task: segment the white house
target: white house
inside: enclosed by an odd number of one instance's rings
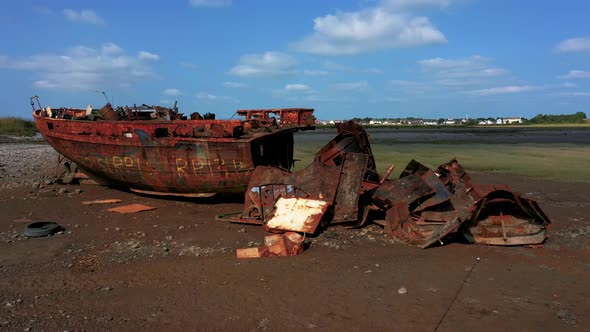
[[[519,124],[523,123],[523,118],[521,117],[506,117],[502,118],[497,118],[496,123],[497,124]]]
[[[488,120],[482,120],[484,121],[480,121],[479,124],[480,125],[491,125],[495,123],[494,121]]]

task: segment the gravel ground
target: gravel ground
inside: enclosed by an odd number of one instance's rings
[[[46,144],[30,143],[6,143],[0,145],[0,189],[23,187],[24,186],[32,186],[42,181],[45,175],[54,174],[55,172],[59,154],[53,148]],[[56,168],[60,173],[62,168]]]
[[[171,331],[194,330],[219,331],[364,331],[431,331],[440,325],[440,332],[477,330],[482,332],[503,330],[532,331],[590,331],[589,281],[590,277],[590,183],[563,183],[496,174],[472,174],[476,183],[508,183],[517,191],[537,200],[553,222],[549,240],[543,247],[497,247],[448,242],[444,245],[424,250],[391,241],[378,225],[368,225],[360,229],[332,228],[308,238],[309,246],[303,254],[291,257],[246,260],[236,258],[235,249],[260,245],[265,233],[261,227],[215,221],[215,216],[243,210],[243,198],[172,199],[144,196],[92,184],[64,185],[50,181],[52,175],[64,169],[56,166],[58,154],[49,146],[36,142],[0,143],[0,189],[0,201],[0,331],[117,331],[158,330]],[[138,203],[150,205],[158,209],[134,214],[119,214],[107,211],[113,205],[82,205],[82,201],[119,198],[123,204]],[[33,221],[56,221],[65,228],[63,232],[44,238],[25,238],[22,229]],[[475,258],[482,258],[476,269]]]

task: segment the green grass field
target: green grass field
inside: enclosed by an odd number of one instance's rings
[[[391,164],[397,165],[391,177],[398,176],[410,160],[414,159],[430,167],[435,167],[450,160],[455,157],[468,171],[520,175],[534,178],[567,182],[590,182],[590,145],[572,144],[429,144],[404,144],[396,145],[372,144],[372,148],[379,171],[382,175]],[[295,158],[301,160],[296,163],[296,169],[301,169],[311,162],[314,155],[326,142],[305,142],[296,144],[295,151]]]
[[[22,119],[20,118],[8,117],[6,118],[0,118],[0,135],[28,136],[34,135],[37,131],[37,129],[34,122],[32,121]]]

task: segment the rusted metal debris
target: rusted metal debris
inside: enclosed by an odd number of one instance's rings
[[[134,203],[136,204],[131,204],[117,207],[109,209],[107,211],[126,214],[124,213],[135,213],[144,211],[148,211],[156,209],[157,208],[152,206],[141,204]]]
[[[86,201],[82,202],[82,205],[89,206],[89,205],[102,204],[108,204],[119,203],[123,201],[120,199],[100,199],[102,200],[98,200]]]
[[[362,226],[370,219],[374,220],[384,219],[383,226],[388,236],[425,249],[439,242],[450,233],[461,233],[469,242],[499,245],[526,245],[542,243],[545,239],[547,227],[550,221],[535,201],[522,197],[505,185],[485,185],[473,184],[465,169],[454,159],[433,170],[414,160],[409,163],[397,179],[387,179],[393,165],[383,177],[379,176],[366,132],[356,123],[351,121],[337,124],[338,135],[317,153],[312,163],[304,169],[292,172],[272,167],[258,167],[254,170],[245,197],[244,212],[217,217],[221,220],[261,225],[269,232],[282,232],[286,231],[313,234],[330,225],[343,224],[354,227]]]
[[[259,247],[238,249],[236,252],[238,258],[254,258],[278,256],[287,256],[296,255],[302,252],[304,248],[304,237],[296,232],[287,232],[282,234],[274,234],[265,237],[265,242],[263,246]]]

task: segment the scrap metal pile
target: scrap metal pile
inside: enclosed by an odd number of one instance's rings
[[[450,233],[460,233],[471,243],[502,245],[518,245],[539,244],[545,240],[547,227],[550,221],[535,201],[522,197],[504,185],[479,185],[473,183],[463,167],[454,159],[433,170],[412,159],[397,179],[387,179],[394,166],[381,178],[378,173],[367,135],[363,128],[353,121],[336,124],[338,135],[317,153],[312,163],[302,170],[291,172],[272,167],[258,167],[254,170],[246,193],[244,212],[217,217],[221,220],[262,225],[267,232],[280,234],[267,236],[264,247],[238,250],[238,257],[285,256],[302,253],[304,235],[316,233],[329,226],[341,224],[353,227],[363,226],[369,220],[381,224],[391,237],[421,248],[426,248],[438,243],[442,244],[442,239]]]

